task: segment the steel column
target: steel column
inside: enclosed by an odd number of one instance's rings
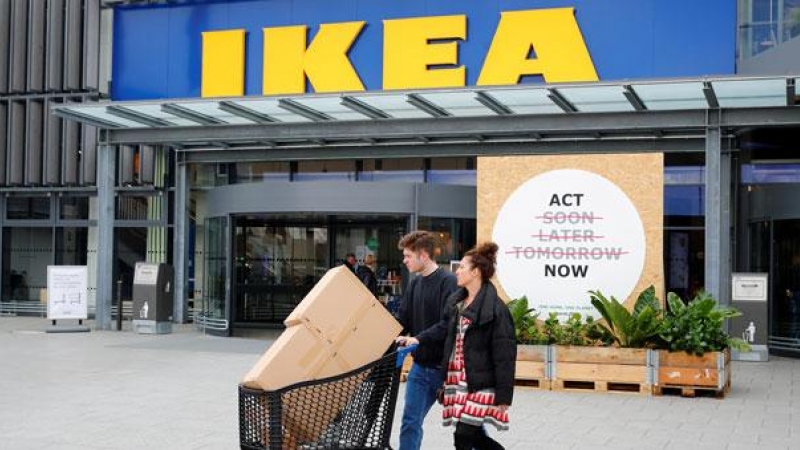
[[[96,311],[95,316],[97,329],[110,330],[112,326],[111,312],[113,293],[114,238],[115,202],[115,182],[117,151],[116,146],[103,145],[98,148],[97,161],[97,181],[98,193],[97,197],[98,211],[97,227],[98,227],[96,299]]]
[[[718,112],[711,110],[709,114],[709,124],[706,132],[705,191],[705,290],[711,294],[722,304],[729,304],[729,290],[728,281],[730,274],[730,153],[722,154],[722,143]]]
[[[188,246],[189,224],[189,175],[188,164],[176,163],[176,177],[174,201],[174,225],[173,234],[175,244],[173,250],[174,278],[174,290],[173,321],[177,323],[186,323],[188,318],[187,310],[188,286]]]
[[[732,260],[731,256],[733,241],[731,237],[732,229],[732,217],[731,213],[732,203],[731,193],[735,186],[732,186],[731,178],[732,155],[730,152],[722,151],[720,157],[720,215],[719,270],[719,280],[718,299],[721,305],[731,305],[731,291],[732,287],[731,272]]]

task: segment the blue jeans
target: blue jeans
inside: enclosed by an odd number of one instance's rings
[[[422,428],[425,417],[436,400],[436,390],[442,386],[443,381],[440,369],[421,366],[415,363],[410,370],[406,383],[406,389],[405,402],[399,439],[400,443],[399,450],[420,450],[424,430]]]

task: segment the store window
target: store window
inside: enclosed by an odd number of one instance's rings
[[[50,212],[51,198],[42,196],[40,197],[7,197],[7,218],[11,220],[45,220],[50,219]]]
[[[474,157],[454,157],[452,158],[432,158],[430,161],[430,168],[427,173],[427,182],[434,184],[465,185],[468,186],[477,186],[477,174]]]
[[[740,58],[745,59],[755,56],[800,36],[800,0],[740,0],[739,7],[739,42]]]
[[[89,229],[82,227],[67,227],[65,228],[56,228],[56,246],[55,257],[56,265],[71,266],[85,266],[87,261],[87,256]]]
[[[157,221],[161,220],[163,207],[163,196],[157,195],[119,195],[116,200],[116,214],[115,216],[117,220],[148,221]]]
[[[333,180],[340,181],[356,181],[356,164],[354,160],[334,160],[332,161],[299,161],[297,164],[297,171],[293,176],[293,181],[329,181]]]
[[[53,228],[46,228],[17,227],[3,229],[3,287],[2,291],[3,301],[39,301],[40,290],[47,287],[47,266],[52,264],[53,252]]]
[[[800,164],[794,163],[772,163],[768,164],[743,164],[741,167],[741,182],[746,185],[755,184],[771,184],[800,183]]]
[[[204,284],[203,296],[199,308],[199,314],[207,318],[222,321],[227,320],[226,297],[226,285],[228,274],[227,254],[228,250],[227,242],[229,237],[226,217],[210,218],[205,220],[205,237]]]
[[[664,205],[664,252],[665,278],[667,291],[674,292],[684,299],[691,299],[704,286],[705,254],[705,188],[704,184],[705,170],[703,166],[696,165],[692,166],[669,166],[665,168]]]
[[[425,182],[425,166],[423,158],[407,158],[403,159],[369,159],[363,161],[363,171],[359,175],[359,181],[376,182],[398,182],[421,183]]]
[[[60,198],[59,205],[59,218],[63,220],[89,220],[89,197],[85,196],[65,196]]]
[[[290,164],[287,162],[256,162],[254,163],[239,163],[235,164],[235,176],[232,178],[231,183],[255,183],[267,181],[290,181]]]
[[[435,233],[441,246],[435,257],[437,263],[441,266],[449,268],[451,260],[460,260],[464,253],[476,244],[476,220],[472,219],[438,218],[424,217],[420,217],[418,221],[418,228]]]
[[[235,322],[262,322],[279,323],[284,320],[329,268],[328,230],[325,226],[309,224],[268,224],[261,218],[236,218],[234,242],[235,271],[233,288],[234,318]]]

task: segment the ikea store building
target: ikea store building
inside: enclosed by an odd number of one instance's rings
[[[775,350],[800,352],[800,276],[800,161],[796,155],[800,116],[796,87],[800,70],[800,0],[499,0],[495,1],[293,0],[77,0],[13,0],[0,3],[0,180],[1,311],[9,313],[37,312],[49,265],[88,265],[89,307],[99,329],[112,329],[117,296],[130,301],[136,261],[167,263],[174,268],[173,322],[191,322],[225,336],[247,329],[279,325],[325,271],[353,252],[362,261],[373,260],[382,296],[399,295],[407,278],[396,243],[400,236],[414,228],[435,231],[443,243],[436,260],[447,267],[480,239],[503,240],[497,229],[505,200],[543,168],[593,168],[617,186],[635,178],[623,191],[633,199],[637,190],[657,193],[652,203],[655,232],[640,250],[645,261],[621,298],[641,286],[638,273],[652,271],[661,289],[687,297],[703,287],[728,304],[736,273],[766,274],[767,319],[759,331]],[[568,177],[559,205],[568,213],[592,192],[572,193]],[[601,239],[597,233],[584,230],[564,240]],[[510,297],[525,293],[502,282]],[[639,155],[657,164],[638,166]],[[503,244],[501,255],[516,251]]]

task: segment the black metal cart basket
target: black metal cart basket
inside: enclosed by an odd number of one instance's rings
[[[390,449],[389,443],[400,377],[400,367],[405,356],[414,347],[406,347],[398,350],[393,346],[384,356],[373,362],[338,376],[298,383],[277,390],[267,391],[239,386],[239,414],[240,444],[242,449],[267,449],[274,450],[297,449],[303,450],[330,449]]]

